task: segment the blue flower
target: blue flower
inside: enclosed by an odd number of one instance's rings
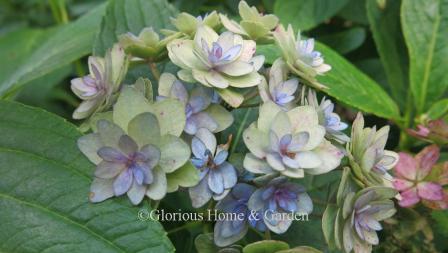
[[[186,123],[184,130],[187,134],[192,135],[196,134],[197,130],[201,128],[205,128],[212,132],[220,132],[232,124],[233,120],[233,115],[220,105],[212,103],[216,100],[214,93],[216,93],[211,89],[200,87],[193,88],[189,93],[182,82],[176,79],[174,75],[167,73],[163,73],[160,78],[158,91],[159,93],[158,100],[162,100],[168,98],[175,98],[182,102],[185,106]]]
[[[150,144],[144,145],[139,148],[138,144],[129,136],[123,132],[115,124],[103,120],[98,123],[99,130],[101,135],[108,134],[117,136],[118,143],[108,142],[108,144],[99,146],[96,152],[98,159],[97,167],[94,174],[96,178],[92,184],[92,194],[96,196],[91,196],[92,202],[98,202],[103,200],[112,196],[120,196],[126,193],[133,204],[139,204],[147,192],[148,188],[156,183],[158,175],[154,170],[160,159],[161,155],[161,151],[155,146]],[[79,142],[85,152],[84,144],[87,137]],[[95,133],[89,137],[95,137],[100,134]]]
[[[289,72],[288,68],[285,62],[281,59],[277,59],[273,64],[269,72],[269,85],[264,80],[259,86],[260,96],[264,102],[272,101],[285,110],[288,110],[292,108],[294,99],[295,99],[295,94],[299,86],[299,82],[297,78],[287,79]]]
[[[263,220],[267,227],[272,231],[279,234],[286,232],[293,220],[292,214],[301,214],[303,215],[311,213],[313,206],[311,199],[303,186],[289,182],[285,177],[279,177],[272,180],[265,186],[255,191],[249,199],[249,209],[262,213]]]
[[[267,229],[262,219],[261,214],[252,212],[248,207],[248,202],[250,197],[256,189],[254,186],[242,183],[238,183],[226,197],[217,203],[216,209],[225,213],[229,213],[234,214],[232,218],[237,217],[237,219],[225,220],[220,220],[216,222],[214,229],[214,238],[215,244],[221,247],[227,246],[232,244],[243,238],[247,232],[250,225],[263,233]],[[236,215],[244,215],[242,219]]]
[[[191,160],[195,167],[200,170],[200,180],[199,184],[189,189],[190,196],[194,207],[201,207],[213,197],[215,200],[219,200],[225,197],[233,186],[237,183],[237,173],[234,167],[230,163],[226,162],[228,155],[228,151],[221,146],[216,146],[216,138],[211,132],[204,128],[202,128],[197,131],[196,135],[192,140],[192,147],[193,157]]]

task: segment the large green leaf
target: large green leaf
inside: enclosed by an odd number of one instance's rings
[[[360,47],[364,43],[366,36],[366,32],[364,28],[358,27],[354,27],[344,31],[336,33],[323,36],[319,37],[320,41],[324,43],[332,48],[341,54],[345,54],[350,52]]]
[[[446,69],[446,59],[448,59],[448,47],[446,46],[448,42],[448,0],[403,0],[401,10],[401,14],[402,26],[409,53],[410,63],[410,85],[415,101],[415,103],[418,113],[422,113],[430,104],[442,96],[445,96],[448,85],[448,72]]]
[[[332,69],[324,75],[317,77],[319,81],[329,87],[323,91],[334,97],[340,101],[359,109],[365,112],[372,113],[378,116],[389,119],[399,119],[399,111],[397,105],[383,89],[374,81],[341,56],[326,46],[320,43],[317,43],[317,50],[323,54],[326,63],[331,65]]]
[[[408,84],[408,58],[406,50],[404,46],[404,41],[400,25],[400,19],[399,15],[400,11],[400,5],[401,1],[389,1],[384,9],[381,8],[376,1],[367,1],[366,6],[369,20],[373,34],[374,39],[383,65],[386,72],[390,91],[393,97],[402,108],[404,108]]]
[[[112,0],[109,4],[106,13],[101,25],[101,29],[97,37],[93,50],[95,55],[101,55],[116,42],[119,35],[129,32],[138,35],[143,28],[152,26],[155,30],[164,29],[171,27],[169,18],[176,16],[177,10],[165,0],[154,0],[150,1],[144,0]]]
[[[8,54],[10,57],[4,58],[1,66],[10,64],[12,62],[13,67],[7,67],[7,71],[0,75],[0,96],[4,96],[13,92],[26,83],[70,63],[75,60],[89,53],[91,49],[91,45],[104,11],[104,5],[101,5],[76,21],[60,28],[56,31],[47,32],[37,31],[29,33],[25,33],[15,34],[14,43],[7,47],[0,47],[0,55]],[[15,45],[16,41],[21,46]]]
[[[142,221],[137,218],[140,208],[148,208],[147,206],[133,207],[125,197],[113,199],[97,204],[88,203],[89,188],[94,167],[77,149],[76,140],[81,135],[75,127],[61,118],[39,109],[35,109],[13,102],[0,101],[0,179],[0,251],[5,252],[156,252],[162,253],[174,251],[160,224],[155,221]]]
[[[282,24],[286,25],[291,24],[295,29],[299,29],[303,31],[308,30],[316,26],[320,23],[331,17],[341,10],[348,1],[349,0],[296,0],[292,1],[288,0],[277,0],[274,6],[274,13],[279,17]]]

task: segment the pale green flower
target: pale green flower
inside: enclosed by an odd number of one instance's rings
[[[258,120],[252,124],[244,131],[243,135],[244,141],[251,153],[247,154],[244,160],[244,168],[249,171],[256,174],[270,174],[279,173],[288,177],[299,178],[304,177],[304,173],[315,174],[321,174],[326,173],[338,167],[343,156],[342,152],[328,141],[324,139],[325,133],[325,128],[318,123],[318,115],[314,108],[310,106],[300,106],[286,112],[272,102],[261,105]]]
[[[284,60],[292,72],[306,81],[311,86],[318,89],[327,88],[322,84],[318,83],[315,76],[324,74],[331,69],[330,65],[324,63],[324,59],[320,52],[314,50],[314,39],[301,40],[300,32],[295,36],[292,26],[290,24],[287,30],[280,24],[273,33],[276,44],[278,45],[282,53]]]
[[[357,181],[360,185],[367,186],[382,185],[392,187],[392,176],[387,172],[397,164],[398,160],[398,154],[392,151],[385,150],[385,146],[388,138],[389,130],[389,126],[385,126],[378,130],[376,130],[376,125],[372,128],[364,128],[364,119],[361,113],[358,114],[352,126],[351,139],[347,150],[350,163],[354,174]]]
[[[201,16],[195,17],[188,13],[184,12],[180,13],[176,18],[171,18],[171,22],[176,28],[179,32],[186,35],[191,38],[194,37],[198,28],[204,25],[209,27],[216,31],[221,27],[221,23],[218,15],[216,11],[207,14],[203,17]],[[166,34],[171,34],[175,33],[175,31],[163,30]]]
[[[96,112],[101,112],[110,108],[116,99],[116,94],[120,87],[121,83],[127,72],[129,61],[123,49],[117,44],[107,51],[105,58],[100,57],[90,56],[88,60],[89,70],[89,75],[71,80],[71,90],[83,101],[73,113],[73,119],[82,119],[87,118]]]
[[[230,32],[225,32],[220,35],[207,26],[199,27],[193,40],[179,39],[173,41],[168,44],[168,50],[171,61],[182,69],[178,74],[181,79],[188,82],[198,82],[207,87],[215,88],[224,100],[234,107],[238,107],[242,103],[243,99],[242,95],[229,89],[230,87],[239,88],[244,88],[256,86],[261,83],[262,78],[257,72],[264,62],[264,56],[259,56],[253,57],[256,50],[256,45],[254,41],[250,40],[244,40],[240,35],[236,35]]]
[[[358,191],[350,181],[350,170],[345,168],[341,181],[337,195],[337,206],[329,205],[325,211],[322,222],[323,230],[326,240],[330,245],[334,245],[345,253],[368,253],[372,251],[372,245],[378,245],[380,241],[376,232],[382,230],[381,221],[393,216],[396,212],[392,198],[398,193],[393,189],[388,187],[378,186],[369,187]]]
[[[297,78],[288,79],[289,70],[285,63],[282,59],[277,59],[273,64],[269,72],[269,82],[263,81],[259,86],[259,92],[260,96],[264,102],[272,101],[285,110],[289,110],[293,107],[295,98],[299,84],[299,82]]]
[[[220,14],[221,21],[226,29],[234,33],[242,35],[246,38],[254,40],[258,43],[271,43],[273,38],[271,32],[278,24],[279,20],[276,16],[271,14],[265,15],[259,13],[255,7],[250,7],[246,1],[240,1],[238,6],[240,15],[242,20],[238,23],[230,19],[225,15]]]
[[[120,45],[124,48],[127,53],[139,58],[148,59],[152,61],[159,61],[164,59],[167,55],[166,45],[171,41],[176,38],[180,37],[180,34],[174,34],[161,39],[158,33],[151,27],[142,30],[138,36],[136,36],[129,32],[125,34],[119,36],[119,41]]]
[[[94,179],[91,186],[90,201],[99,202],[112,197],[126,194],[134,205],[140,204],[145,195],[154,200],[160,200],[169,192],[177,190],[179,186],[190,187],[197,184],[199,176],[195,168],[189,161],[191,152],[189,146],[180,138],[185,122],[184,105],[175,99],[168,99],[160,102],[150,103],[139,90],[132,86],[125,86],[122,90],[113,111],[112,120],[99,120],[96,128],[93,133],[81,137],[78,141],[78,146],[85,156],[97,166]]]

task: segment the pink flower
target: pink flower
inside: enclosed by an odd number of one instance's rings
[[[448,123],[441,119],[436,120],[431,120],[427,122],[423,125],[421,124],[417,126],[417,130],[412,129],[408,129],[407,132],[412,136],[419,139],[429,142],[438,144],[442,146],[448,144]]]
[[[399,205],[403,207],[409,207],[414,205],[421,201],[430,208],[437,208],[444,209],[448,208],[448,195],[444,191],[442,186],[446,183],[444,180],[434,180],[433,177],[428,177],[432,171],[439,157],[439,149],[437,145],[432,145],[425,148],[414,157],[403,152],[399,153],[399,161],[395,167],[395,177],[393,183],[394,188],[400,192],[402,198],[399,202]],[[438,175],[443,177],[446,175],[442,174]]]

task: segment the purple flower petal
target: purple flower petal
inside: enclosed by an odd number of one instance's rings
[[[237,174],[235,168],[231,164],[227,162],[223,162],[217,169],[221,175],[221,176],[223,179],[223,184],[225,189],[228,189],[234,187],[237,182]]]
[[[226,150],[223,150],[219,151],[217,155],[214,157],[214,161],[215,165],[219,165],[221,164],[227,159],[228,155],[228,151]]]
[[[159,149],[155,146],[149,144],[142,147],[142,148],[140,152],[146,157],[146,161],[145,162],[150,169],[154,168],[158,163],[159,163],[161,154]]]
[[[199,138],[195,137],[193,137],[192,142],[192,151],[195,157],[204,160],[209,158],[206,155],[206,153],[207,149],[205,145]]]
[[[242,48],[242,45],[238,44],[233,46],[225,52],[221,59],[219,60],[224,61],[230,61],[234,59],[240,52]]]
[[[115,196],[120,196],[127,192],[130,188],[133,182],[133,177],[132,172],[130,169],[126,169],[121,173],[119,175],[115,180],[113,183],[113,187]]]
[[[210,170],[208,176],[208,185],[211,191],[215,193],[215,194],[219,194],[223,193],[224,189],[224,182],[222,174],[217,170]]]
[[[111,147],[103,147],[99,149],[97,153],[102,159],[106,161],[120,163],[124,163],[127,161],[127,157],[121,152]]]
[[[144,174],[142,170],[138,167],[134,167],[130,170],[132,171],[135,182],[133,183],[136,183],[140,185],[142,185],[144,180]]]
[[[134,140],[130,137],[127,135],[122,135],[119,140],[119,141],[118,145],[122,152],[129,155],[134,153],[138,150],[138,146]]]
[[[96,170],[95,171],[95,176],[100,178],[107,179],[113,178],[117,176],[126,166],[124,163],[120,163],[105,161],[101,161],[97,166]]]
[[[171,87],[170,96],[178,99],[185,104],[187,103],[188,99],[188,93],[181,81],[177,80],[175,80]]]

